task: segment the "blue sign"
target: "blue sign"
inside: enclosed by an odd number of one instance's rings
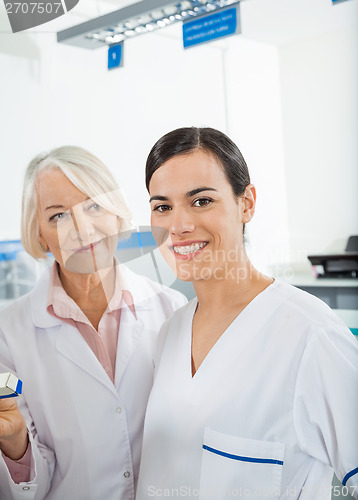
[[[186,48],[210,41],[237,33],[239,33],[239,5],[221,11],[203,16],[183,23],[183,42],[184,48]]]
[[[123,45],[124,44],[121,43],[110,46],[108,50],[108,69],[112,69],[117,68],[121,66],[123,66],[122,57],[123,59]]]

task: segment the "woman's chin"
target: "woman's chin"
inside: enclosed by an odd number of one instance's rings
[[[69,256],[64,262],[64,266],[66,270],[72,273],[85,274],[91,274],[102,270],[107,269],[113,266],[113,256],[105,255],[99,255],[94,252],[94,254],[86,255],[82,253],[75,253]]]

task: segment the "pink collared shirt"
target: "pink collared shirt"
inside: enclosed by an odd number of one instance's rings
[[[52,265],[49,289],[47,309],[49,313],[67,323],[76,327],[87,343],[93,352],[113,383],[114,383],[117,346],[121,312],[124,302],[136,317],[135,307],[131,293],[127,290],[121,290],[120,276],[115,265],[116,274],[114,294],[110,300],[106,309],[100,320],[97,331],[76,303],[66,293],[61,283],[58,272],[58,266],[56,262]],[[14,461],[3,455],[4,460],[7,466],[12,479],[15,483],[26,482],[30,482],[31,454],[31,445],[29,444],[24,455],[20,460]]]
[[[130,309],[135,317],[136,315],[132,295],[128,290],[122,290],[119,275],[115,266],[116,273],[114,293],[108,304],[107,308],[100,320],[97,331],[79,307],[67,294],[62,286],[59,276],[57,266],[54,264],[52,268],[47,309],[50,314],[76,327],[79,331],[95,355],[113,383],[114,381],[116,356],[121,310],[124,301]]]

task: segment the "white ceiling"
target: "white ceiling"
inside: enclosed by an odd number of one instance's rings
[[[358,25],[358,0],[349,0],[333,5],[331,0],[246,0],[241,4],[242,20],[242,32],[244,36],[255,40],[279,45],[296,42],[303,39],[314,38],[328,32],[340,29],[353,24]]]
[[[245,0],[241,2],[242,32],[243,36],[262,42],[278,45],[292,43],[302,39],[313,38],[330,31],[341,29],[354,23],[358,26],[358,0],[349,0],[333,5],[331,0]],[[67,16],[66,22],[68,26],[83,21],[135,3],[133,0],[80,0],[78,5]],[[172,28],[171,33],[180,35],[180,30]]]
[[[74,15],[83,17],[84,20],[90,19],[96,16],[92,16],[95,11],[97,16],[102,15],[107,13],[124,7],[133,4],[137,1],[129,0],[79,0],[79,2],[72,12]]]
[[[347,0],[332,6],[332,0],[242,0],[241,5],[241,14],[242,36],[265,43],[279,45],[296,42],[300,40],[316,37],[328,32],[340,29],[353,24],[358,25],[358,0]],[[80,23],[137,2],[130,0],[79,0],[77,6],[67,14],[51,22],[28,31],[54,32]],[[181,34],[180,27],[176,25],[156,33],[168,34],[179,38]],[[2,29],[7,21],[5,10],[0,8],[0,20]]]

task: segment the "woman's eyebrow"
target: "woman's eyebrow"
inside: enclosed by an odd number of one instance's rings
[[[159,195],[155,195],[157,196],[152,196],[149,201],[150,202],[154,200],[163,201],[168,201],[169,199],[168,197]]]
[[[208,187],[199,187],[201,188],[197,188],[186,193],[186,197],[188,198],[194,196],[199,193],[203,191],[217,191],[216,189]]]
[[[209,187],[201,187],[192,190],[186,193],[186,198],[189,198],[203,191],[217,191],[216,189]],[[169,198],[165,196],[159,195],[155,195],[150,198],[149,202],[156,200],[161,201],[169,201]]]
[[[54,205],[46,207],[45,211],[46,210],[53,209],[62,209],[65,207],[62,205]]]
[[[63,209],[66,207],[60,204],[56,204],[54,205],[49,206],[44,210],[55,209]],[[85,200],[73,206],[77,206],[82,204],[89,200],[92,200],[92,198],[88,197]]]

